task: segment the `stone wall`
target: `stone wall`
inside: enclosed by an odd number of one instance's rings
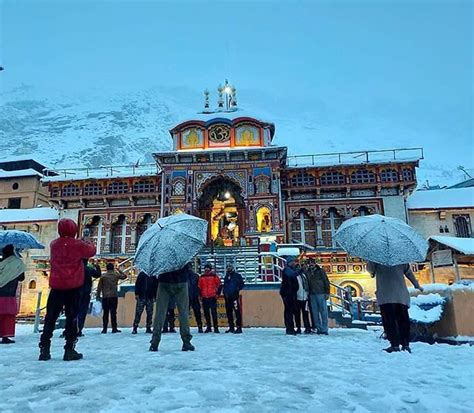
[[[425,239],[429,238],[431,236],[439,235],[456,236],[456,231],[455,229],[453,215],[469,215],[471,224],[474,219],[474,209],[459,209],[461,210],[437,211],[408,210],[409,216],[409,224],[422,234]],[[445,231],[446,226],[449,232],[441,232],[440,231],[440,226]]]

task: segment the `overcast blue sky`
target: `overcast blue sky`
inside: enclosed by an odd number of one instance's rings
[[[426,134],[437,134],[434,145],[443,146],[447,140],[460,147],[466,164],[472,151],[473,83],[473,2],[456,0],[434,1],[421,0],[415,1],[352,0],[340,1],[178,1],[42,1],[0,0],[1,26],[0,62],[6,69],[0,76],[0,87],[5,90],[22,83],[45,88],[56,88],[69,92],[103,89],[112,92],[123,88],[139,89],[157,85],[191,87],[197,91],[214,86],[226,77],[232,80],[244,94],[254,91],[256,100],[266,96],[269,106],[285,102],[285,108],[301,110],[312,106],[312,113],[319,113],[322,123],[325,116],[337,117],[337,111],[359,113],[363,116],[383,116],[390,119],[390,126],[406,123]]]

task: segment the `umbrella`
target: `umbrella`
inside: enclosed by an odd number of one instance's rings
[[[370,216],[357,217],[346,221],[340,226],[335,235],[335,239],[338,244],[351,255],[370,261],[384,265],[391,266],[408,263],[424,261],[428,250],[428,244],[424,238],[411,227],[401,220],[380,215],[368,215]]]
[[[150,275],[157,276],[163,273],[177,270],[181,268],[186,264],[205,246],[207,238],[207,221],[184,213],[158,219],[156,223],[146,230],[140,238],[135,256],[134,263],[136,267]]]
[[[43,245],[39,243],[33,235],[27,232],[16,230],[5,230],[0,232],[0,248],[2,248],[9,244],[13,245],[17,249],[44,249]]]

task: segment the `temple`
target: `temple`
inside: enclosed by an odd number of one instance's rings
[[[210,93],[206,91],[203,110],[170,130],[173,150],[153,154],[155,164],[104,167],[95,169],[55,170],[44,178],[52,204],[61,211],[60,215],[78,219],[82,232],[86,229],[96,241],[100,258],[123,262],[132,257],[141,235],[157,218],[183,212],[204,218],[209,222],[209,254],[230,254],[260,253],[270,244],[287,246],[291,244],[305,250],[322,264],[335,284],[352,288],[357,296],[373,292],[363,262],[346,254],[334,242],[335,231],[344,220],[356,216],[378,213],[406,220],[406,199],[416,186],[416,168],[423,156],[422,149],[403,149],[294,156],[289,156],[287,147],[273,145],[276,128],[273,123],[248,114],[237,106],[236,88],[227,82],[218,88],[217,106],[211,109]]]

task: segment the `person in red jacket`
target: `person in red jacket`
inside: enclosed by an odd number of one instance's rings
[[[212,332],[211,323],[211,313],[214,327],[214,332],[219,334],[217,311],[217,298],[221,291],[221,281],[218,275],[212,271],[212,264],[206,264],[204,273],[201,276],[199,280],[198,285],[202,299],[203,308],[207,326],[205,333],[209,333]]]
[[[81,288],[84,283],[84,265],[83,260],[89,259],[97,253],[95,245],[85,240],[77,239],[78,227],[73,220],[65,218],[59,220],[58,225],[59,238],[52,241],[50,245],[50,273],[49,284],[51,289],[48,297],[44,327],[39,343],[40,351],[39,361],[45,361],[51,358],[50,352],[51,340],[56,322],[63,308],[66,316],[65,337],[66,342],[63,360],[68,361],[82,359],[82,354],[75,351],[78,334],[78,317],[81,294]]]

